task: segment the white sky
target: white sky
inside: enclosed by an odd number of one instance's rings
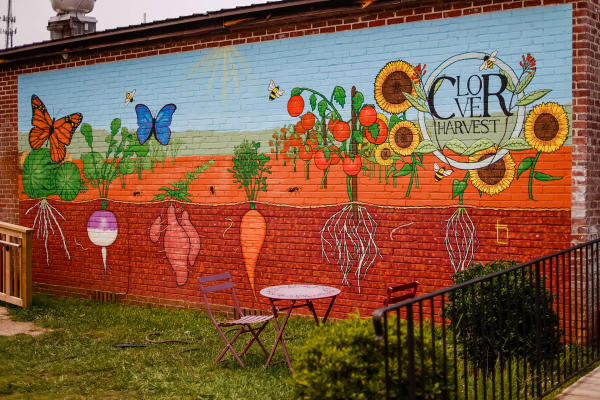
[[[146,13],[146,21],[148,22],[188,15],[255,4],[266,3],[266,0],[97,0],[94,9],[89,15],[97,19],[97,31],[143,23],[143,14]],[[12,13],[16,18],[15,26],[18,32],[13,36],[13,47],[51,39],[50,34],[46,28],[49,17],[56,15],[51,6],[50,0],[12,0]],[[8,0],[0,0],[0,16],[7,14]],[[4,33],[0,37],[0,49],[4,49],[6,41]],[[5,29],[5,24],[0,21],[0,28]]]

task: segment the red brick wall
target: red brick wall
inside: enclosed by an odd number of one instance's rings
[[[419,21],[423,21],[526,7],[571,3],[573,7],[573,120],[572,125],[573,147],[572,213],[558,212],[553,217],[560,221],[544,249],[544,253],[566,247],[570,241],[577,242],[596,237],[600,217],[599,190],[600,161],[597,157],[600,107],[599,27],[598,0],[576,1],[525,0],[487,1],[430,1],[400,1],[397,6],[373,4],[362,10],[349,11],[346,17],[294,18],[248,29],[243,26],[233,27],[230,33],[182,39],[175,38],[142,45],[117,46],[104,50],[91,51],[72,55],[65,61],[59,55],[14,66],[0,65],[0,135],[3,139],[0,151],[0,220],[18,222],[31,225],[32,219],[22,215],[33,203],[29,201],[21,201],[19,212],[17,172],[17,75],[108,62],[216,47],[272,40]],[[135,277],[125,289],[122,282],[106,282],[99,270],[95,277],[84,270],[74,273],[58,260],[58,269],[46,269],[45,256],[39,253],[34,277],[37,287],[60,292],[57,287],[76,287],[92,290],[127,291],[130,301],[144,301],[155,292],[170,298],[169,302],[185,301],[198,302],[197,293],[176,293],[172,296],[158,289],[160,281],[149,284]],[[424,250],[412,252],[414,258],[395,258],[393,243],[386,243],[386,267],[367,281],[361,300],[367,310],[380,304],[382,290],[388,282],[417,277],[422,281],[423,291],[431,291],[451,283],[449,271],[438,271],[431,268],[422,260],[431,254]],[[513,247],[477,257],[483,260],[505,257],[524,261],[543,254],[536,253],[526,240]],[[542,212],[521,226],[527,240],[538,240],[544,233],[548,215]],[[476,210],[477,218],[491,226],[498,210]],[[337,312],[339,316],[352,309],[355,293],[342,298]],[[269,276],[282,275],[287,267],[271,259],[275,269],[264,272]],[[316,266],[305,265],[307,273],[315,275],[322,273]],[[482,232],[483,237],[492,242],[496,231]],[[428,232],[439,232],[439,222],[432,222]],[[391,215],[382,220],[400,225]],[[329,273],[336,274],[336,265],[328,265]],[[339,275],[331,279],[330,284],[339,285]],[[269,226],[277,225],[276,219],[270,219]],[[83,220],[74,220],[74,230]],[[516,215],[507,214],[506,217],[518,219]],[[219,263],[219,257],[215,252],[214,261]],[[248,287],[241,287],[249,295]],[[131,272],[122,275],[131,278]]]

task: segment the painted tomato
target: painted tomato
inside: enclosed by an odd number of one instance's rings
[[[345,159],[344,157],[343,165],[343,169],[346,174],[350,176],[354,176],[358,174],[360,171],[362,164],[360,155],[356,155],[353,160],[348,155]]]
[[[368,141],[375,144],[380,144],[384,143],[387,139],[388,135],[388,129],[385,123],[385,122],[378,118],[375,123],[377,123],[379,128],[379,133],[376,139],[373,137],[368,127],[365,127],[364,130],[365,135]]]
[[[303,127],[307,130],[309,130],[313,128],[315,124],[315,115],[309,112],[302,116],[301,121]]]
[[[295,95],[290,98],[287,105],[289,116],[295,117],[299,116],[302,112],[304,108],[304,102],[303,98],[299,95]]]
[[[328,127],[329,131],[333,134],[336,123],[337,125],[338,120],[336,119],[330,119],[328,123]]]
[[[299,147],[301,145],[301,141],[298,135],[297,134],[293,134],[290,138],[289,141],[290,145],[295,147]]]
[[[377,116],[376,110],[371,106],[365,106],[360,110],[359,115],[359,120],[362,125],[366,127],[370,126],[374,123],[376,122]]]
[[[315,153],[314,158],[315,165],[320,169],[323,170],[327,169],[331,163],[331,153],[328,161],[325,154],[324,149],[320,149]]]
[[[330,163],[331,165],[335,165],[339,163],[341,159],[338,153],[339,152],[339,148],[338,147],[334,145],[330,145],[329,147],[331,151],[330,152]]]
[[[342,121],[340,121],[336,123],[334,128],[333,135],[337,141],[343,142],[349,138],[350,136],[350,127],[347,122]]]
[[[306,130],[303,126],[300,120],[296,125],[296,133],[299,135],[305,134]]]
[[[299,149],[299,151],[298,155],[301,159],[305,161],[309,161],[312,157],[312,148],[309,146],[301,145]],[[307,149],[308,146],[308,151]]]

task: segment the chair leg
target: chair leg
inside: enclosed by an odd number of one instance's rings
[[[231,351],[233,355],[243,369],[245,366],[242,360],[233,347],[233,343],[236,341],[240,334],[244,332],[243,326],[241,327],[234,336],[231,341],[228,341],[225,335],[219,330],[219,332],[226,343],[226,346],[215,360],[215,363],[219,363],[224,356],[228,352],[226,351]]]
[[[261,341],[260,342],[259,336],[268,323],[268,321],[264,321],[266,322],[258,328],[247,327],[248,331],[249,332],[253,334],[253,337],[248,343],[244,349],[240,354],[240,356],[243,356],[255,341],[257,342],[262,349],[265,354],[268,355],[268,353]]]

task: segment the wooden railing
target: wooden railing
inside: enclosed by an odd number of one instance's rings
[[[32,297],[32,235],[33,229],[7,223],[0,222],[0,301],[7,302],[24,308],[31,305]]]

